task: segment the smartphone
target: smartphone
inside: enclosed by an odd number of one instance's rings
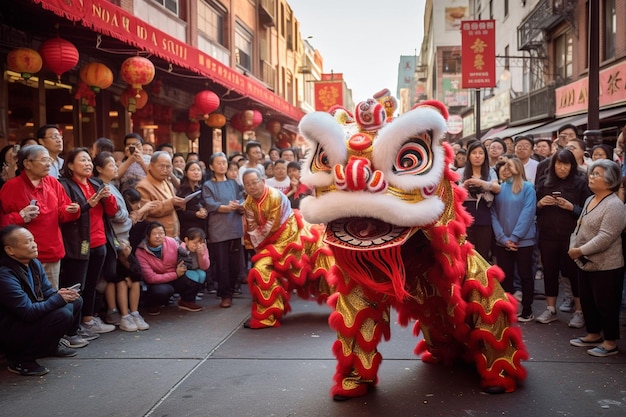
[[[30,205],[37,205],[37,200],[34,199],[30,201]]]
[[[553,191],[555,192],[552,192],[552,197],[557,198],[557,197],[561,197],[561,192],[557,191]]]
[[[68,288],[68,289],[72,290],[79,291],[81,286],[81,283],[77,283],[75,284]]]
[[[136,147],[134,146],[129,146],[128,149],[130,154],[134,154],[136,150]]]
[[[96,195],[101,193],[105,187],[106,186],[103,182],[102,184],[100,184],[96,192]]]

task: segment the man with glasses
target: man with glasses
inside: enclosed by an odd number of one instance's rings
[[[520,136],[515,139],[515,154],[518,159],[523,163],[526,177],[526,180],[534,184],[537,170],[538,162],[530,157],[533,155],[534,141],[530,136]]]
[[[20,175],[9,180],[0,190],[0,210],[1,226],[13,224],[22,226],[30,230],[38,246],[39,253],[38,257],[54,289],[58,288],[58,283],[60,268],[60,261],[65,255],[65,251],[59,223],[77,220],[80,215],[80,209],[78,204],[72,202],[58,180],[49,175],[52,163],[52,159],[44,145],[31,145],[20,149],[18,153],[18,167]]]
[[[124,138],[124,158],[118,169],[118,177],[120,185],[119,189],[122,193],[126,189],[135,187],[138,182],[145,178],[148,170],[148,165],[144,159],[144,156],[142,150],[143,139],[138,133],[129,133]]]
[[[172,172],[173,167],[170,155],[165,151],[157,151],[152,155],[148,169],[147,175],[137,184],[136,188],[142,196],[141,203],[143,205],[150,201],[156,201],[160,204],[147,212],[146,220],[159,222],[165,227],[166,235],[173,238],[178,239],[180,226],[176,211],[176,207],[183,209],[187,206],[184,198],[177,197],[173,185],[168,180]]]
[[[48,150],[49,155],[52,160],[48,174],[58,179],[60,171],[63,166],[64,160],[59,156],[63,151],[63,137],[60,132],[57,125],[51,124],[46,124],[38,129],[37,134],[37,141]]]

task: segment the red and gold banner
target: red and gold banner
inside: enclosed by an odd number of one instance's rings
[[[30,0],[46,9],[73,22],[79,22],[84,26],[154,54],[184,68],[191,70],[277,111],[298,122],[305,113],[279,96],[273,93],[260,83],[223,64],[212,57],[180,40],[169,35],[139,19],[130,13],[106,0],[82,0],[78,1],[56,0]]]
[[[495,20],[476,20],[472,21],[462,21],[461,25],[462,39],[462,88],[491,88],[496,86],[496,76],[495,53],[496,49],[495,40]]]
[[[332,106],[337,105],[344,106],[343,97],[343,81],[318,81],[314,83],[315,103],[315,111],[328,111]]]

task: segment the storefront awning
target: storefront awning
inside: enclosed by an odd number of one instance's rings
[[[482,140],[497,137],[501,138],[508,137],[513,137],[520,134],[525,133],[530,130],[542,125],[544,123],[537,123],[533,124],[523,125],[509,127],[505,129],[491,134],[482,138]]]
[[[263,85],[254,79],[247,77],[203,52],[171,36],[148,24],[121,8],[105,0],[84,0],[72,2],[64,0],[30,0],[46,9],[73,22],[78,22],[84,26],[97,32],[114,38],[158,56],[177,66],[193,71],[261,104],[279,112],[295,121],[299,121],[304,114],[300,109],[292,105],[286,100],[270,91]]]
[[[571,124],[577,127],[587,125],[588,121],[587,113],[574,115],[557,119],[553,121],[526,132],[527,134],[531,134],[535,136],[550,136],[559,129],[562,125]],[[601,121],[626,112],[626,106],[622,106],[601,110],[599,113],[599,118]]]

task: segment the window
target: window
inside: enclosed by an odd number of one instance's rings
[[[178,16],[179,4],[179,0],[154,0],[154,1],[173,13]]]
[[[617,25],[615,0],[605,0],[604,5],[604,29],[603,50],[603,54],[602,58],[606,60],[615,56],[616,50],[616,25]]]
[[[573,72],[572,58],[573,52],[573,40],[570,32],[569,31],[555,38],[555,76],[557,83],[564,82],[572,78]]]
[[[218,44],[224,46],[224,33],[223,28],[224,26],[225,12],[218,10],[211,5],[204,2],[198,2],[198,29],[206,35],[209,39]]]
[[[442,57],[443,59],[443,74],[457,74],[461,72],[461,67],[460,69],[461,63],[460,56],[458,52],[447,51],[443,51]]]
[[[252,70],[252,34],[248,31],[241,25],[237,23],[235,31],[235,52],[236,64],[244,69],[251,72]]]

